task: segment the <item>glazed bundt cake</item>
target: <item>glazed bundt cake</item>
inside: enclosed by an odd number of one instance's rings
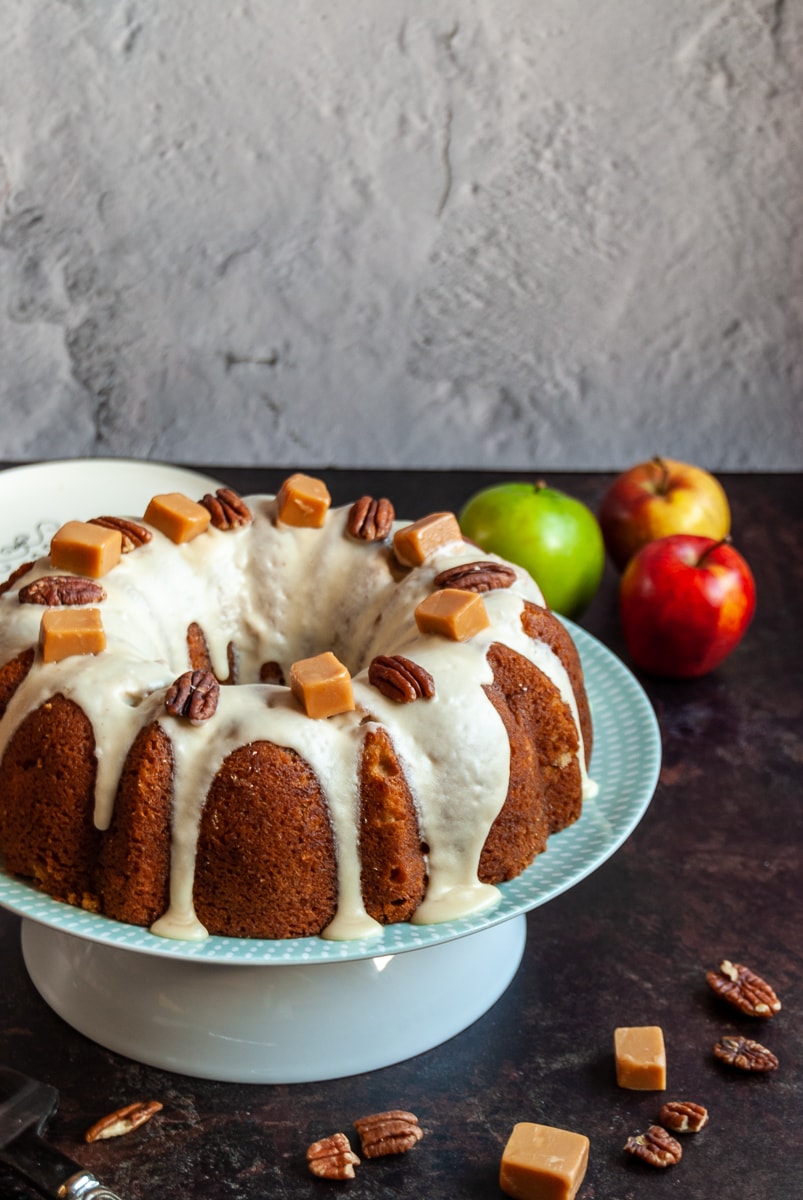
[[[241,497],[226,487],[198,502],[179,494],[154,497],[143,518],[100,517],[63,526],[52,540],[50,557],[19,567],[0,589],[0,856],[6,871],[33,880],[50,896],[169,937],[363,937],[394,921],[441,922],[494,904],[497,883],[515,877],[545,849],[548,837],[577,819],[588,784],[591,726],[578,653],[564,625],[546,609],[539,591],[527,573],[464,542],[454,515],[440,512],[413,523],[398,522],[389,500],[364,497],[350,507],[332,508],[322,481],[295,474],[272,496]]]

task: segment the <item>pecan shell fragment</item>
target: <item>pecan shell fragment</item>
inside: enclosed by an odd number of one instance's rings
[[[87,1143],[120,1136],[131,1132],[149,1120],[158,1112],[162,1110],[163,1104],[157,1101],[138,1101],[114,1111],[99,1120],[86,1131],[84,1138]]]
[[[170,715],[188,718],[192,724],[200,724],[214,716],[220,695],[220,684],[212,672],[201,670],[184,672],[170,687],[165,696],[165,708]]]
[[[410,703],[420,698],[431,699],[435,694],[434,680],[428,671],[418,664],[400,655],[392,656],[381,655],[374,658],[369,666],[368,675],[369,683],[376,688],[387,698],[398,703]]]
[[[758,1042],[735,1035],[725,1035],[713,1046],[713,1052],[716,1057],[725,1063],[745,1071],[766,1072],[778,1069],[779,1061],[775,1054]]]
[[[723,960],[717,971],[709,971],[706,976],[708,984],[717,995],[747,1015],[765,1018],[771,1017],[781,1009],[781,1003],[773,989],[769,984],[749,968],[741,964]]]
[[[435,577],[434,584],[436,588],[451,588],[480,593],[509,587],[516,581],[516,572],[506,564],[489,561],[476,561],[470,563],[448,568],[441,572]]]
[[[236,491],[230,488],[222,487],[217,490],[214,496],[208,493],[204,495],[200,502],[210,513],[211,523],[214,528],[226,531],[244,527],[251,523],[253,519],[251,511]]]
[[[658,1125],[651,1125],[644,1133],[632,1136],[628,1139],[624,1149],[628,1153],[655,1167],[664,1168],[678,1163],[682,1156],[682,1148],[677,1140],[670,1135],[665,1129]]]
[[[121,553],[127,554],[146,544],[152,540],[152,532],[145,527],[129,519],[115,516],[101,516],[91,519],[89,523],[110,529],[118,530],[121,534]]]
[[[351,506],[347,521],[347,530],[350,536],[367,541],[384,540],[390,533],[395,516],[395,511],[391,502],[385,498],[376,499],[367,495],[362,497]]]
[[[703,1106],[691,1101],[669,1101],[662,1106],[659,1115],[659,1123],[671,1132],[692,1133],[697,1133],[708,1123],[709,1117],[707,1109]]]
[[[106,593],[102,586],[92,580],[76,576],[44,576],[21,588],[18,594],[20,604],[34,604],[52,607],[81,605],[101,602],[106,599]]]
[[[355,1120],[354,1125],[360,1135],[362,1152],[366,1158],[372,1158],[403,1153],[412,1148],[424,1136],[415,1114],[402,1110],[390,1110]]]
[[[355,1178],[354,1166],[360,1164],[360,1159],[352,1150],[347,1136],[341,1131],[311,1144],[306,1151],[306,1157],[309,1169],[316,1176],[328,1179],[339,1180]]]

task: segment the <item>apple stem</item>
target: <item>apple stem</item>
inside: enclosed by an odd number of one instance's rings
[[[706,547],[695,565],[699,567],[703,566],[709,555],[724,545],[730,545],[732,541],[730,535],[725,535],[724,537]]]
[[[661,473],[656,485],[656,490],[657,494],[663,495],[667,493],[668,489],[669,473],[669,469],[661,456],[654,455],[652,461],[659,469]]]
[[[537,481],[534,485],[534,490],[537,492],[543,490],[547,488],[547,484],[545,480],[542,479]]]

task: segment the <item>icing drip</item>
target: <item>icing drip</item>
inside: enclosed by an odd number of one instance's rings
[[[170,905],[152,931],[173,938],[205,937],[192,903],[195,850],[204,799],[225,757],[242,745],[263,740],[294,750],[311,765],[324,791],[336,844],[339,893],[338,912],[323,936],[340,939],[369,936],[381,928],[366,913],[361,899],[358,851],[358,772],[363,739],[371,724],[385,726],[409,781],[428,855],[428,891],[413,920],[422,923],[443,921],[492,905],[500,893],[476,878],[485,837],[506,799],[510,760],[509,742],[502,721],[482,689],[493,680],[486,652],[498,640],[529,659],[553,681],[578,722],[576,704],[567,673],[552,649],[527,637],[520,622],[526,600],[543,605],[542,595],[527,573],[518,570],[515,586],[484,595],[491,627],[464,644],[418,633],[413,613],[442,569],[476,560],[477,549],[459,540],[445,547],[399,579],[386,546],[356,542],[345,534],[346,509],[331,510],[320,530],[278,525],[272,497],[251,497],[254,524],[236,532],[210,531],[179,547],[156,531],[151,542],[124,558],[102,581],[108,597],[100,606],[108,644],[105,653],[36,665],[16,692],[0,728],[0,755],[23,717],[58,691],[81,706],[94,728],[97,764],[95,821],[100,829],[109,826],[121,767],[138,730],[158,718],[173,742],[174,762]],[[287,679],[291,662],[331,649],[352,672],[356,711],[317,721],[306,718],[287,688],[259,683],[261,664],[278,661]],[[215,674],[228,677],[228,645],[236,644],[239,687],[222,687],[216,716],[198,727],[165,714],[164,691],[188,667],[187,626],[193,621],[203,628]],[[367,666],[376,654],[410,656],[434,676],[436,695],[425,702],[396,705],[367,683]],[[1,597],[3,662],[37,641],[42,608],[17,603],[16,589]],[[50,572],[43,558],[16,586]],[[581,742],[578,758],[586,797],[594,792],[585,769]]]

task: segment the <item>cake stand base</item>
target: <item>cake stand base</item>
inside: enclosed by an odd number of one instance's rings
[[[146,1064],[196,1077],[234,1082],[285,1083],[324,1081],[378,1069],[408,1059],[450,1039],[482,1016],[504,993],[520,965],[526,937],[526,921],[523,915],[460,938],[391,956],[305,965],[213,964],[158,957],[81,938],[24,918],[22,925],[22,951],[30,979],[46,1003],[71,1026],[108,1049]]]

